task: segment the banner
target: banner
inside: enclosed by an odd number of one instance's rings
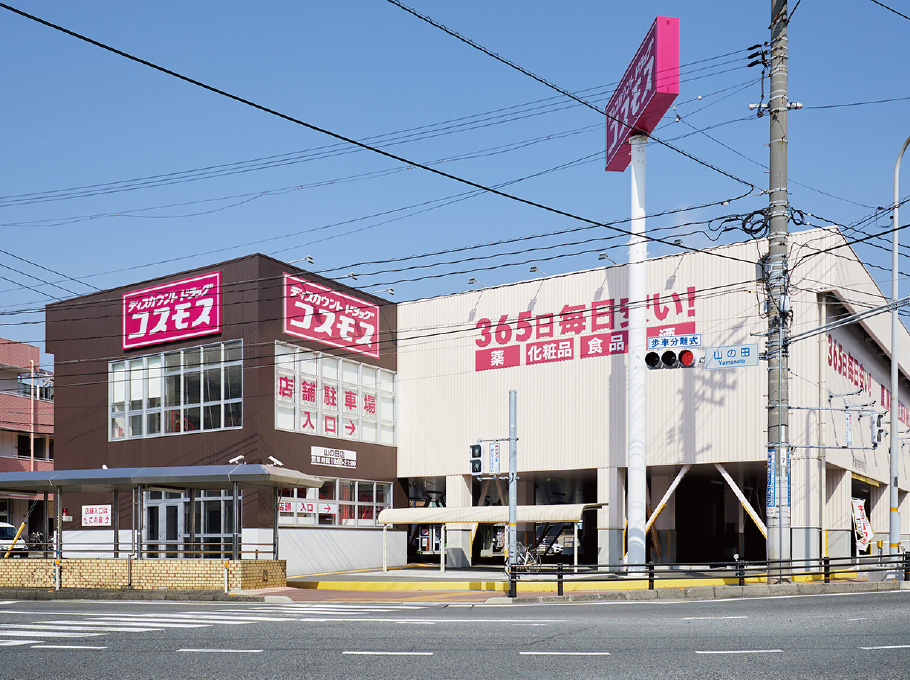
[[[866,550],[874,537],[874,532],[866,514],[863,499],[852,498],[853,520],[857,538],[856,543],[858,553]]]

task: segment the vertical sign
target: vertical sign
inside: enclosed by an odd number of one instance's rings
[[[679,92],[679,18],[657,17],[606,107],[606,170],[622,172],[630,163],[631,155],[628,140],[633,134],[650,133],[656,126]]]
[[[766,517],[778,517],[776,489],[777,485],[777,458],[775,449],[768,449],[767,470],[766,503]]]
[[[284,333],[335,347],[339,347],[379,359],[379,306],[285,273],[284,278]]]
[[[853,438],[853,415],[851,411],[847,411],[845,415],[845,443],[848,445],[852,444]]]
[[[501,475],[501,453],[500,442],[491,442],[489,445],[489,474],[494,475]]]
[[[122,343],[124,350],[194,337],[221,333],[221,271],[122,294],[123,334]]]

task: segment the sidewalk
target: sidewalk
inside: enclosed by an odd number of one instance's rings
[[[722,578],[691,578],[655,581],[655,590],[649,590],[647,579],[633,580],[608,574],[573,577],[568,569],[563,586],[563,596],[557,596],[556,577],[535,575],[517,583],[517,598],[508,598],[508,579],[501,569],[490,568],[448,569],[444,574],[436,566],[410,565],[385,572],[381,570],[364,570],[294,576],[288,578],[287,587],[245,591],[237,594],[260,597],[271,602],[382,602],[477,603],[496,604],[570,601],[714,599],[910,589],[910,583],[892,581],[874,582],[858,579],[843,579],[826,584],[820,580],[781,584],[749,583],[745,586],[727,585]]]

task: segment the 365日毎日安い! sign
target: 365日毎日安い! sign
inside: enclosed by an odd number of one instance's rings
[[[284,274],[284,333],[335,347],[340,347],[375,358],[379,357],[379,306],[289,274]]]
[[[123,326],[123,349],[130,349],[221,332],[221,272],[218,271],[123,294],[122,304]]]

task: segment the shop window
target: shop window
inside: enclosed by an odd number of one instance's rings
[[[275,348],[275,429],[395,446],[396,442],[397,415],[396,410],[396,373],[348,359],[343,359],[277,342]]]
[[[109,363],[109,439],[115,440],[220,430],[242,427],[242,342],[231,341]]]
[[[318,488],[281,489],[279,501],[279,526],[305,526],[309,525],[349,527],[378,527],[376,521],[382,510],[391,507],[391,483],[344,479],[328,479]],[[327,504],[332,512],[323,512]]]

